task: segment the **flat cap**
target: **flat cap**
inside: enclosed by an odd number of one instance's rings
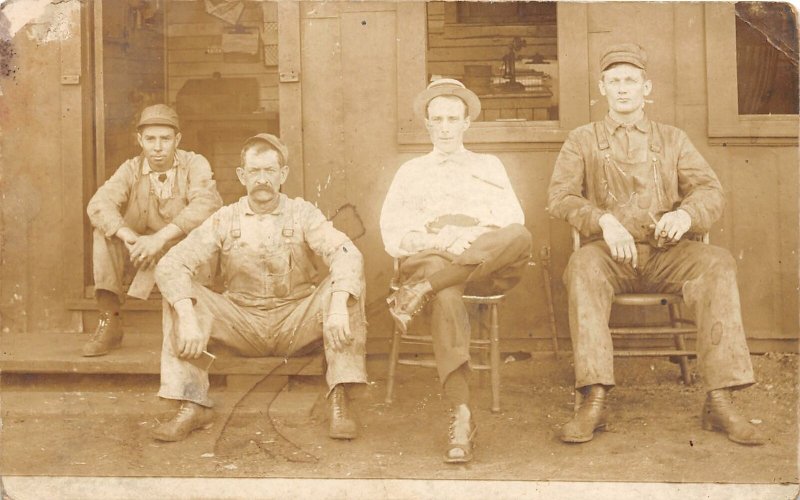
[[[613,64],[620,63],[627,63],[642,69],[646,69],[647,59],[647,55],[645,51],[640,45],[633,43],[623,43],[609,47],[602,56],[600,60],[600,70],[603,71]]]
[[[277,136],[267,133],[260,133],[247,139],[244,144],[243,148],[246,147],[254,142],[265,142],[271,145],[281,156],[283,160],[284,166],[288,164],[288,149],[282,141]]]
[[[147,125],[164,125],[173,127],[176,131],[180,131],[178,115],[175,110],[164,104],[158,104],[147,107],[143,110],[137,126],[137,129]]]
[[[473,92],[465,87],[463,83],[454,79],[445,78],[438,79],[430,83],[427,88],[417,95],[414,102],[414,110],[420,117],[425,117],[428,103],[437,96],[450,95],[458,97],[466,104],[468,113],[471,120],[477,119],[481,110],[481,105],[478,96]]]

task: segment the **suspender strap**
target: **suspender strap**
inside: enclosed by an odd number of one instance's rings
[[[231,236],[235,239],[241,238],[241,225],[238,206],[238,203],[233,205],[233,213],[230,232]]]
[[[593,123],[597,142],[599,150],[606,150],[610,148],[608,139],[604,125],[602,121],[598,121]]]
[[[650,150],[655,153],[660,153],[662,150],[662,139],[661,135],[660,130],[656,131],[657,125],[654,121],[650,121],[650,132],[649,136]]]

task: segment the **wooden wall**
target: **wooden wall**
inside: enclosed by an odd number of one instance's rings
[[[654,91],[648,112],[652,118],[683,127],[720,176],[728,195],[728,212],[712,233],[712,241],[729,249],[740,263],[740,285],[745,325],[750,339],[796,339],[798,335],[798,287],[797,146],[764,147],[713,143],[707,133],[707,88],[702,5],[686,3],[662,4],[624,3],[587,6],[590,75],[596,75],[599,56],[608,44],[635,39],[649,50]],[[397,137],[397,72],[405,69],[397,59],[397,48],[407,28],[398,19],[399,8],[393,3],[301,3],[305,197],[319,204],[329,215],[346,202],[355,205],[367,231],[356,243],[365,255],[369,302],[371,350],[386,349],[390,327],[383,300],[391,270],[391,261],[385,254],[377,225],[383,198],[398,167],[406,160],[429,150],[431,145],[399,145]],[[550,245],[553,253],[553,278],[559,336],[568,343],[565,291],[560,279],[570,253],[569,230],[565,222],[550,219],[544,210],[547,187],[560,144],[468,144],[471,148],[495,152],[505,164],[526,213],[527,225],[534,235],[537,258],[522,282],[510,295],[502,316],[502,336],[509,348],[518,341],[541,348],[549,347],[547,318],[539,249]],[[605,103],[596,88],[596,76],[590,76],[591,119],[600,119],[606,112]],[[762,348],[779,344],[755,343]],[[571,78],[566,69],[560,78]],[[707,86],[713,92],[714,81]]]
[[[223,117],[220,112],[200,111],[199,121],[182,117],[185,129],[182,147],[202,153],[208,158],[214,170],[220,192],[225,202],[230,203],[245,193],[236,176],[235,169],[240,163],[239,152],[244,139],[259,132],[277,133],[279,108],[278,94],[277,43],[277,5],[273,2],[244,2],[244,8],[238,23],[246,32],[259,37],[259,49],[256,55],[223,52],[223,34],[237,32],[233,25],[206,12],[204,0],[168,0],[167,5],[167,46],[168,100],[175,107],[179,92],[190,79],[209,79],[216,73],[223,78],[252,78],[258,81],[258,93],[257,114],[244,121],[236,117]],[[202,102],[194,102],[202,108]]]
[[[155,16],[145,21],[136,15],[136,11],[123,4],[106,3],[102,7],[103,85],[105,152],[105,174],[100,183],[112,175],[124,161],[138,154],[141,150],[136,141],[136,124],[142,109],[153,104],[165,102],[164,50],[164,23],[163,10],[156,11]]]

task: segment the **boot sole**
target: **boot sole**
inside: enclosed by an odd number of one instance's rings
[[[119,349],[122,345],[121,340],[118,344],[110,346],[107,350],[100,352],[96,352],[90,353],[82,352],[82,356],[85,357],[97,357],[105,355],[109,353],[113,350]]]
[[[568,443],[582,443],[587,442],[592,440],[594,436],[594,432],[602,431],[607,430],[608,424],[602,424],[595,428],[594,431],[590,434],[582,436],[560,436],[560,441]]]
[[[193,432],[197,430],[207,430],[213,427],[213,422],[208,422],[210,423],[205,424],[190,431],[184,435],[180,436],[172,436],[158,435],[152,432],[151,436],[156,440],[167,442],[176,442],[181,441],[185,439]]]
[[[730,441],[734,442],[738,444],[752,446],[756,446],[765,444],[764,440],[751,441],[739,439],[727,432],[723,427],[714,425],[713,423],[709,422],[704,419],[702,422],[702,429],[711,432],[717,432],[724,433]]]

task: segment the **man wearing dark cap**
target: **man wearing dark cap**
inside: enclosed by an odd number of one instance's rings
[[[144,108],[137,126],[137,139],[143,151],[140,155],[124,162],[118,169],[97,191],[88,204],[87,211],[93,227],[93,272],[99,312],[99,321],[95,332],[83,347],[83,356],[100,356],[121,345],[122,337],[120,308],[126,292],[123,283],[124,276],[136,272],[129,293],[145,300],[153,284],[153,267],[164,252],[196,227],[222,205],[209,163],[202,155],[177,149],[181,139],[178,117],[172,108],[161,103]]]
[[[759,430],[733,409],[730,392],[755,383],[743,327],[734,260],[727,249],[704,244],[688,235],[704,235],[721,216],[725,201],[719,179],[682,130],[649,120],[644,111],[645,99],[653,88],[646,74],[647,55],[637,44],[623,44],[610,47],[601,58],[599,88],[610,109],[604,119],[572,130],[557,159],[548,192],[550,214],[565,219],[580,231],[586,244],[572,254],[564,276],[569,296],[569,314],[577,387],[585,399],[573,418],[562,427],[561,439],[566,442],[584,442],[592,439],[594,431],[605,427],[607,420],[605,402],[607,392],[614,386],[613,349],[608,323],[614,294],[632,292],[681,293],[686,303],[695,308],[698,327],[697,344],[698,368],[708,391],[702,414],[703,429],[723,431],[734,442],[751,445],[765,442]]]
[[[240,200],[219,210],[162,258],[156,269],[156,278],[165,302],[164,307],[160,397],[180,401],[181,405],[173,419],[156,427],[152,437],[165,441],[181,441],[194,430],[210,426],[213,419],[213,403],[208,395],[208,373],[192,363],[207,347],[211,351],[225,347],[242,356],[292,356],[305,353],[322,344],[325,352],[330,413],[329,434],[331,438],[350,439],[357,437],[357,425],[349,409],[347,387],[366,383],[365,354],[366,330],[364,295],[363,259],[355,245],[332,225],[314,205],[299,198],[292,199],[279,192],[289,173],[287,148],[277,137],[264,133],[248,139],[243,146],[237,176],[248,192]],[[195,278],[197,270],[218,260],[225,291],[220,294],[208,289]],[[314,254],[320,256],[331,271],[320,283],[312,258]]]
[[[387,253],[399,261],[401,287],[389,298],[390,312],[399,328],[405,332],[411,319],[430,301],[433,344],[439,378],[453,409],[449,443],[444,459],[447,463],[464,463],[472,458],[472,439],[475,429],[470,413],[468,388],[470,326],[467,311],[462,299],[465,290],[471,294],[497,294],[508,290],[518,283],[530,257],[532,236],[524,226],[524,215],[502,162],[495,156],[468,151],[463,144],[464,133],[480,113],[480,100],[458,80],[441,79],[433,82],[416,98],[415,107],[418,116],[425,121],[433,146],[431,153],[406,162],[397,172],[385,199],[380,218],[381,231]]]

